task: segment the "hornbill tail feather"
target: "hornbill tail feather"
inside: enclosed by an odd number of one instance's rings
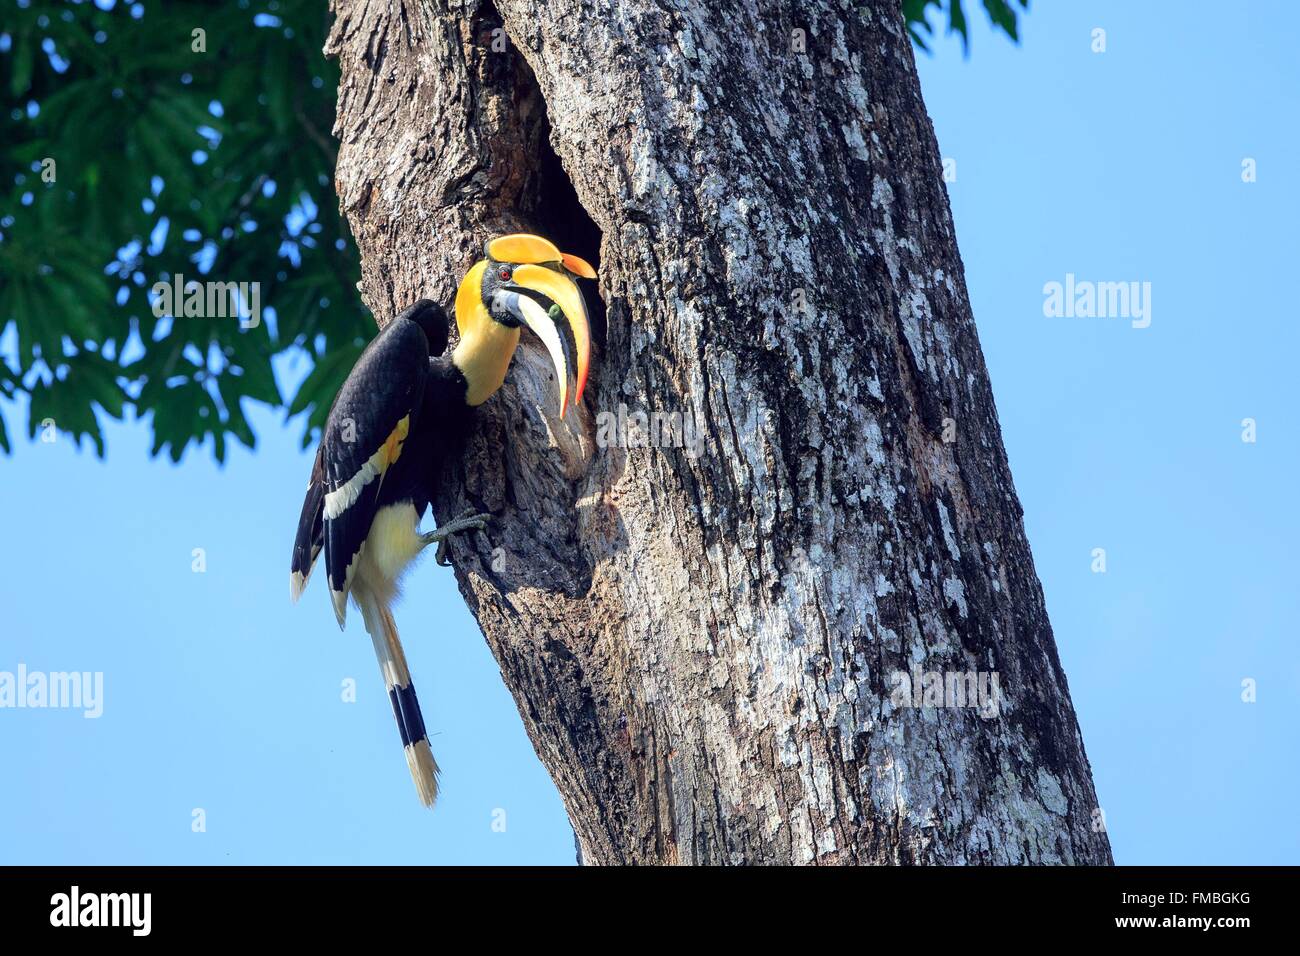
[[[295,539],[291,562],[291,600],[296,603],[304,590],[311,575],[315,563],[322,549],[324,536],[323,521],[324,486],[314,476],[307,490]]]
[[[420,709],[395,622],[390,611],[370,595],[353,592],[361,610],[366,628],[371,638],[397,722],[407,763],[421,801],[427,807],[432,807],[437,799],[439,770],[430,748]]]
[[[296,603],[304,590],[324,543],[323,510],[325,491],[322,452],[318,449],[304,500],[296,533],[291,562],[291,600]]]

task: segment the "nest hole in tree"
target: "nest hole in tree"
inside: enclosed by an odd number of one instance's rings
[[[541,128],[536,139],[538,153],[529,167],[534,171],[522,194],[529,208],[521,210],[535,225],[539,233],[554,242],[562,251],[580,256],[600,271],[601,231],[580,201],[575,188],[551,142],[552,132],[547,105],[532,71],[520,55],[520,81],[532,86],[538,102],[542,104]],[[606,334],[606,306],[595,282],[580,280],[590,319],[593,341],[603,350]]]

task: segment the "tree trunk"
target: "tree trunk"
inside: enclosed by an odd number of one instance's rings
[[[490,236],[526,227],[599,264],[601,302],[588,292],[598,352],[584,408],[561,423],[546,353],[528,336],[501,392],[481,408],[467,455],[449,470],[438,514],[484,505],[498,517],[486,534],[458,538],[452,547],[460,587],[496,657],[538,754],[555,779],[587,863],[1110,863],[1110,848],[1024,530],[971,312],[936,147],[897,0],[852,4],[830,0],[499,0],[337,0],[328,51],[340,59],[337,190],[361,251],[364,297],[382,321],[422,294],[450,304],[454,287]],[[682,429],[654,429],[652,414],[685,416]]]

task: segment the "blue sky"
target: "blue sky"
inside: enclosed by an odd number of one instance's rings
[[[1147,3],[1033,4],[1018,47],[990,30],[978,4],[968,4],[973,34],[969,61],[956,39],[936,38],[934,57],[919,56],[923,87],[942,151],[957,175],[948,185],[973,306],[1027,527],[1118,863],[1300,863],[1300,830],[1292,805],[1300,780],[1296,473],[1300,473],[1294,285],[1300,136],[1293,121],[1300,78],[1286,4]],[[262,442],[255,454],[236,449],[224,469],[193,453],[178,467],[149,459],[146,428],[109,422],[107,462],[68,442],[19,444],[0,469],[7,546],[0,550],[0,669],[103,671],[103,716],[56,710],[0,710],[0,863],[570,863],[575,856],[569,822],[449,571],[424,563],[398,612],[445,785],[437,812],[421,810],[412,791],[370,647],[357,621],[341,635],[317,580],[296,608],[287,599],[287,558],[310,458],[299,446],[300,426],[263,410],[250,416]],[[1151,325],[1136,329],[1128,319],[1045,317],[1044,285],[1077,280],[1151,282]],[[22,431],[26,409],[5,408],[12,436]],[[1106,52],[1092,53],[1092,29],[1106,29]],[[1245,157],[1257,161],[1257,182],[1241,181]],[[1256,442],[1242,442],[1244,418],[1256,420]],[[1106,549],[1106,573],[1093,573],[1095,548]],[[1256,702],[1241,701],[1245,679],[1256,681]],[[342,700],[346,679],[356,679],[357,702]],[[202,547],[207,570],[194,572],[194,549]],[[206,832],[193,832],[194,810],[203,810]]]

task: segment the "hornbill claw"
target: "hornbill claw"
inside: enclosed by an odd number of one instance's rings
[[[441,566],[450,566],[451,562],[446,557],[447,542],[451,535],[472,530],[484,531],[492,515],[487,512],[476,512],[471,507],[451,521],[439,526],[433,531],[425,533],[420,536],[425,546],[436,543],[438,545],[435,555],[435,562]]]

